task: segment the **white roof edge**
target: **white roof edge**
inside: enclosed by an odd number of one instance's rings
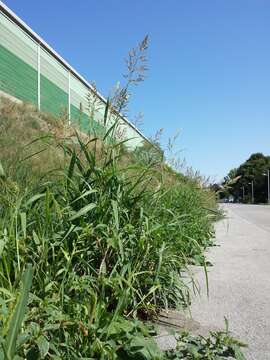
[[[58,60],[74,75],[87,86],[90,90],[95,91],[101,100],[106,104],[107,100],[96,90],[94,90],[93,86],[82,76],[65,60],[49,45],[35,32],[20,18],[9,8],[0,0],[0,9],[10,18],[14,21],[36,41],[48,51]],[[146,136],[142,134],[143,133],[123,115],[119,113],[122,119],[129,125],[145,140],[150,143],[150,140]]]

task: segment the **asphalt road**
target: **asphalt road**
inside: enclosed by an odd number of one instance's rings
[[[224,315],[229,321],[229,327],[233,334],[243,341],[248,343],[249,347],[244,351],[248,360],[270,360],[270,206],[227,204],[223,206],[227,213],[227,219],[218,223],[216,227],[216,237],[218,246],[211,249],[208,254],[208,258],[214,266],[209,268],[209,281],[210,293],[208,299],[206,293],[205,276],[200,268],[195,275],[201,285],[201,297],[194,297],[191,309],[192,317],[200,326],[199,332],[204,333],[208,331],[224,328]]]

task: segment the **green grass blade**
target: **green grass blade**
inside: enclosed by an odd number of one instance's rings
[[[115,226],[118,231],[119,229],[119,215],[117,202],[114,200],[112,200],[112,204],[114,217]]]
[[[69,183],[71,178],[72,178],[74,171],[76,160],[76,154],[75,150],[73,150],[69,166],[68,173],[68,183]]]
[[[71,221],[76,219],[84,215],[97,206],[95,205],[97,204],[91,203],[87,205],[82,208],[72,216],[70,218]]]
[[[0,178],[5,178],[6,175],[5,174],[4,168],[3,167],[0,161]]]
[[[26,218],[26,214],[27,213],[24,212],[20,213],[21,223],[21,225],[23,233],[24,238],[26,238],[26,229],[27,225]]]
[[[108,97],[106,104],[106,106],[104,114],[104,126],[106,126],[109,112],[110,104],[110,100]]]
[[[13,359],[16,349],[16,343],[17,339],[25,314],[27,306],[33,275],[33,270],[32,265],[28,265],[27,269],[24,272],[22,278],[21,290],[19,295],[18,300],[9,324],[9,328],[5,342],[4,346],[8,359]]]

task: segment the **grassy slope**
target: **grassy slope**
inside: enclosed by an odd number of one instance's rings
[[[70,359],[82,358],[109,359],[158,359],[163,358],[147,335],[148,331],[137,319],[154,317],[161,308],[185,306],[189,303],[189,291],[179,273],[191,262],[204,263],[203,251],[211,243],[214,202],[213,196],[209,191],[198,186],[197,182],[175,173],[162,163],[146,164],[142,155],[127,153],[122,145],[106,145],[101,141],[82,136],[76,137],[73,129],[64,125],[64,121],[36,112],[31,106],[14,104],[2,99],[0,107],[0,160],[7,175],[0,177],[0,256],[0,299],[1,303],[0,322],[2,326],[1,338],[6,347],[12,316],[16,313],[15,300],[18,296],[18,284],[24,270],[31,264],[34,270],[28,309],[25,315],[24,335],[16,353],[35,359],[39,358]],[[234,344],[227,340],[227,354],[234,355]],[[219,350],[219,354],[223,354],[224,348]]]

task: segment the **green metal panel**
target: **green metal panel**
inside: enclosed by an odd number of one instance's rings
[[[88,96],[89,98],[89,89],[80,81],[74,76],[71,73],[70,80],[71,104],[73,105],[78,109],[82,109],[82,111],[88,114],[89,113],[88,108],[89,110]]]
[[[87,133],[101,137],[105,135],[105,128],[100,124],[96,121],[90,118],[90,116],[81,111],[73,105],[71,105],[71,121],[77,125],[79,126],[80,130],[81,130]]]
[[[41,99],[41,111],[49,112],[57,116],[64,113],[68,114],[68,93],[63,91],[62,89],[57,86],[51,81],[44,76],[42,74],[40,79]]]
[[[9,20],[6,16],[0,13],[0,44],[24,61],[26,63],[36,69],[37,69],[37,44],[25,33],[15,24]]]
[[[43,49],[41,49],[40,54],[40,68],[41,74],[65,92],[68,93],[68,88],[69,84],[68,77],[68,73],[67,69],[63,67],[63,65],[59,62]]]
[[[40,38],[40,90],[41,110],[57,115],[64,112],[68,113],[70,104],[71,121],[79,124],[81,129],[86,132],[94,133],[99,136],[103,136],[106,130],[103,125],[103,120],[106,104],[104,100],[95,96],[93,92],[84,82],[78,78],[54,56],[47,52],[46,47]],[[6,15],[0,12],[0,90],[1,90],[17,98],[38,105],[38,50],[39,46],[36,41]],[[120,117],[116,137],[119,139],[133,138],[127,143],[131,149],[141,145],[143,141],[143,137],[130,125]],[[108,128],[114,124],[116,117],[111,114],[107,120],[106,128]],[[94,116],[94,120],[88,120]],[[90,103],[88,100],[90,95]]]
[[[71,98],[70,96],[71,106],[71,120],[79,125],[81,130],[88,133],[95,134],[100,137],[104,135],[106,131],[103,125],[102,126],[103,118],[102,111],[105,107],[104,103],[94,96],[93,92],[88,88],[79,80],[72,75],[71,74],[70,81],[70,90]]]
[[[120,118],[117,132],[118,136],[123,140],[125,139],[129,139],[126,144],[129,148],[133,149],[142,145],[143,141],[143,139],[134,128],[130,126],[125,122],[121,119]]]
[[[110,115],[108,123],[108,127],[112,126],[117,120],[117,124],[115,130],[115,137],[118,141],[129,140],[125,143],[128,148],[133,149],[142,145],[143,141],[142,137],[140,136],[136,130],[125,122],[122,118],[123,117],[117,116],[115,113]]]
[[[0,90],[1,90],[23,101],[27,101],[31,102],[37,106],[37,84],[38,78],[37,71],[30,66],[7,49],[0,45]]]

